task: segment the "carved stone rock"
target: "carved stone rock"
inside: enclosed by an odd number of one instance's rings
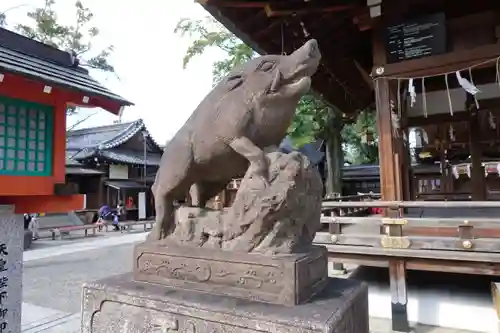
[[[180,207],[176,213],[176,226],[174,232],[161,242],[238,252],[256,252],[268,254],[291,253],[310,246],[315,234],[320,227],[322,184],[318,171],[305,156],[297,152],[288,154],[274,152],[266,155],[269,162],[265,179],[261,175],[262,170],[251,166],[242,181],[232,206],[224,211],[219,211],[194,207]]]
[[[172,332],[195,333],[314,333],[369,333],[368,314],[368,299],[367,286],[359,282],[346,279],[330,279],[327,286],[322,293],[306,304],[292,307],[256,302],[228,297],[170,288],[147,283],[133,282],[131,276],[126,275],[112,278],[84,285],[81,333],[156,333]]]
[[[154,244],[143,243],[136,246],[134,254],[135,258],[133,270],[135,281],[155,283],[170,287],[175,287],[266,302],[291,306],[305,302],[323,289],[327,280],[327,253],[325,247],[311,247],[308,252],[285,255],[267,256],[260,254],[246,254],[224,251],[174,245]]]

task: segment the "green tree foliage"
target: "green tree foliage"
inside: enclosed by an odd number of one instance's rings
[[[178,23],[174,31],[182,36],[190,37],[193,41],[187,50],[183,60],[184,69],[194,57],[204,54],[210,47],[216,47],[226,53],[226,57],[217,61],[213,65],[213,85],[217,84],[232,68],[249,60],[257,55],[253,50],[212,17],[208,16],[201,20],[181,19]],[[312,94],[308,94],[301,99],[297,108],[295,117],[287,132],[297,147],[320,138],[327,140],[331,134],[333,121],[341,121],[340,112]],[[364,145],[361,141],[359,131],[356,136],[356,131],[360,128],[364,129],[366,123],[374,126],[374,117],[367,113],[367,115],[354,124],[345,125],[342,131],[345,149],[351,163],[375,163],[378,157],[377,144]],[[377,154],[372,154],[373,149]]]
[[[27,16],[32,20],[32,24],[17,24],[15,28],[17,32],[27,37],[63,50],[74,51],[81,62],[81,65],[109,72],[115,72],[114,67],[108,62],[108,58],[113,51],[113,46],[109,46],[97,53],[92,48],[92,40],[99,35],[99,29],[91,24],[94,15],[89,8],[85,7],[80,0],[75,1],[75,8],[76,16],[73,24],[69,25],[61,24],[54,9],[55,0],[45,0],[44,6],[28,12]]]
[[[73,24],[67,25],[60,23],[58,16],[54,8],[56,3],[55,0],[45,0],[43,7],[33,9],[26,14],[32,21],[28,24],[17,24],[14,28],[18,33],[27,37],[62,50],[73,52],[76,57],[82,66],[100,70],[111,73],[115,73],[114,67],[109,63],[108,59],[113,51],[113,46],[109,46],[97,52],[96,53],[91,41],[99,35],[99,29],[91,24],[94,15],[90,9],[84,6],[80,0],[75,1],[75,11],[76,15]],[[7,27],[6,16],[6,12],[0,13],[0,27]],[[68,115],[75,113],[77,109],[74,107],[70,107],[66,110]]]
[[[372,110],[363,110],[358,116],[355,122],[344,126],[341,133],[344,144],[345,159],[352,164],[369,164],[378,163],[378,137],[376,127],[376,123],[375,112]],[[369,140],[365,140],[367,136]]]
[[[296,146],[300,147],[305,144],[312,142],[319,138],[327,140],[329,136],[332,122],[334,118],[334,111],[331,106],[327,104],[322,100],[311,94],[306,94],[299,102],[293,122],[288,130],[288,134]]]
[[[201,20],[181,19],[178,23],[174,31],[182,36],[187,36],[194,39],[191,45],[189,46],[183,59],[183,65],[185,69],[190,61],[196,56],[202,55],[209,47],[216,47],[225,52],[228,56],[221,60],[216,61],[213,65],[213,84],[215,85],[236,66],[246,62],[256,56],[256,53],[211,16]]]

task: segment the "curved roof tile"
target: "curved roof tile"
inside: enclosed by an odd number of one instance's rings
[[[146,162],[147,165],[158,165],[163,150],[153,138],[146,128],[142,118],[136,121],[89,128],[67,131],[67,157],[73,160],[81,160],[97,156],[101,156],[115,161],[136,164],[144,164],[144,160],[142,152],[137,152],[125,149],[117,148],[142,131],[146,133],[149,146],[153,148],[157,153],[147,155]]]
[[[121,106],[134,105],[122,97],[112,92],[90,76],[86,70],[73,61],[69,53],[39,42],[2,28],[0,28],[0,68],[6,71],[40,79],[62,86],[70,88],[119,102]]]

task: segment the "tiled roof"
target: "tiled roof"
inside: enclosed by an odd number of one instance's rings
[[[55,84],[91,94],[92,95],[104,97],[118,102],[125,106],[134,104],[113,93],[91,77],[85,69],[78,66],[73,57],[68,53],[20,35],[5,29],[0,28],[0,69],[10,72],[41,79]]]
[[[123,133],[133,126],[135,122],[129,122],[123,123],[103,126],[67,131],[67,149],[97,148],[100,145],[104,143],[117,141],[115,140],[121,137]]]
[[[127,151],[120,151],[112,149],[113,150],[109,150],[101,151],[99,155],[105,158],[119,162],[144,165],[144,164],[152,166],[158,166],[160,162],[161,156],[160,154],[146,154],[145,164],[144,161],[144,156],[141,152]]]
[[[121,181],[113,180],[108,180],[104,182],[105,184],[116,189],[128,189],[126,188],[133,189],[140,189],[148,186],[143,183],[142,183],[132,180],[125,180]]]
[[[103,172],[98,170],[80,167],[71,166],[67,166],[66,169],[66,175],[100,175],[105,173]]]
[[[357,165],[345,166],[342,168],[343,180],[352,179],[378,179],[380,175],[379,170],[379,165],[373,164],[367,165]]]
[[[74,150],[87,148],[88,149],[111,149],[119,146],[140,132],[144,130],[147,134],[149,142],[153,149],[161,152],[162,150],[160,146],[156,143],[147,129],[142,119],[136,120],[136,121],[103,126],[67,131],[67,149]]]
[[[73,166],[78,167],[76,166],[81,166],[82,164],[73,158],[73,154],[70,152],[66,151],[66,166]]]
[[[118,162],[134,164],[144,164],[144,156],[142,151],[136,151],[120,148],[120,146],[142,131],[147,133],[149,148],[154,152],[148,151],[146,157],[146,165],[158,165],[163,150],[154,140],[147,130],[143,121],[140,119],[136,121],[90,128],[68,131],[67,134],[67,153],[71,159],[77,160],[81,160],[98,156]]]

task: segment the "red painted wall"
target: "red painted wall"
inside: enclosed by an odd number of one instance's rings
[[[85,106],[91,107],[96,106],[105,108],[113,113],[117,114],[120,108],[117,102],[109,101],[102,98],[93,97],[74,90],[59,88],[49,84],[52,88],[50,95],[43,92],[45,83],[9,73],[4,73],[4,77],[0,85],[0,96],[4,96],[47,105],[54,107],[53,157],[53,171],[50,177],[34,176],[0,176],[0,204],[15,204],[17,212],[48,212],[67,211],[82,208],[83,202],[83,196],[58,197],[54,195],[54,184],[65,182],[66,121],[66,108],[67,104],[82,105],[83,96],[89,96],[90,100]]]

